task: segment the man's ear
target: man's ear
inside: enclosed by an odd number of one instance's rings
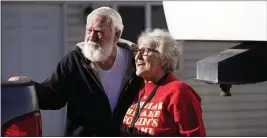
[[[120,39],[121,31],[117,31],[115,34],[115,40],[116,42]]]

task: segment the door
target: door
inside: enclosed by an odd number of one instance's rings
[[[35,81],[40,82],[50,76],[53,70],[55,70],[56,65],[63,55],[62,42],[62,12],[61,5],[57,4],[36,3],[32,4],[24,2],[3,2],[1,6],[2,18],[1,26],[2,26],[1,34],[2,45],[2,81],[5,81],[12,76],[21,75],[30,77]],[[65,123],[65,109],[58,111],[41,111],[42,119],[43,136],[62,136],[64,131]]]

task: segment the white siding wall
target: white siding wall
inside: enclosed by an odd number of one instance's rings
[[[221,90],[219,86],[217,85],[206,84],[202,82],[197,82],[193,80],[196,76],[196,62],[201,59],[233,46],[234,46],[238,43],[216,42],[209,42],[185,41],[183,46],[184,52],[184,60],[183,69],[180,74],[176,74],[183,80],[192,86],[198,93],[202,98],[203,117],[207,132],[207,136],[267,136],[267,83],[252,84],[246,85],[233,85],[231,89],[232,97],[223,97],[219,96]]]
[[[66,18],[67,23],[66,27],[67,31],[66,30],[67,36],[67,44],[65,48],[66,48],[65,53],[66,54],[74,49],[75,49],[76,44],[79,42],[84,41],[85,26],[83,23],[83,12],[82,14],[83,9],[83,5],[79,3],[75,2],[66,2],[66,8],[67,20]]]
[[[184,44],[184,57],[183,70],[175,75],[180,78],[192,86],[199,94],[202,97],[203,113],[204,120],[208,136],[267,136],[267,83],[236,86],[237,85],[231,87],[232,97],[219,97],[220,90],[219,86],[206,84],[194,81],[193,79],[196,75],[196,62],[201,59],[233,46],[236,44],[232,43],[198,42],[185,41]],[[83,41],[85,28],[82,18],[82,13],[85,2],[66,2],[67,16],[67,39],[66,52],[65,54],[74,49],[77,42]]]

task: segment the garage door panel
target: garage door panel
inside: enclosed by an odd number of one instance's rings
[[[2,28],[1,32],[2,46],[2,79],[6,80],[10,77],[20,75],[28,76],[34,80],[40,82],[49,76],[55,68],[57,63],[62,57],[62,25],[62,10],[60,4],[44,4],[46,3],[38,4],[16,4],[16,2],[8,3],[10,2],[3,2],[1,6],[2,18]],[[43,136],[63,136],[64,133],[66,110],[64,109],[57,111],[41,111],[42,117]]]

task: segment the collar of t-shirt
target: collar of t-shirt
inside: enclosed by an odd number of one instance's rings
[[[127,51],[124,49],[117,46],[117,52],[116,57],[114,63],[110,69],[108,70],[103,70],[99,67],[98,66],[98,70],[102,85],[108,98],[112,112],[113,112],[117,104],[118,98],[119,96],[123,78],[126,72],[128,60]]]

